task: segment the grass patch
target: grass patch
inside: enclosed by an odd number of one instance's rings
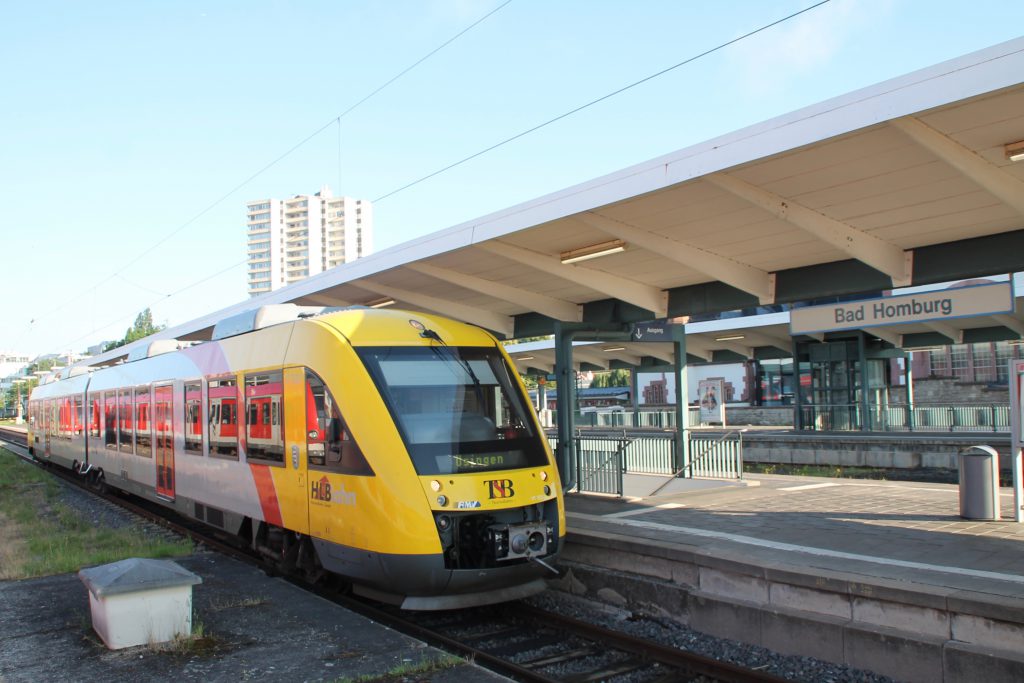
[[[355,678],[345,677],[336,680],[336,683],[392,683],[400,681],[425,681],[430,679],[418,677],[459,666],[465,663],[464,659],[442,652],[439,657],[432,659],[426,659],[416,663],[404,662],[381,674],[371,674],[360,676]]]
[[[149,648],[155,652],[163,652],[179,656],[212,656],[221,650],[223,644],[221,640],[206,632],[205,624],[194,613],[192,623],[192,633],[188,636],[179,636],[168,643],[153,645]]]
[[[150,538],[137,528],[115,529],[97,528],[79,516],[77,512],[60,501],[60,485],[44,471],[24,462],[8,451],[0,449],[0,548],[0,579],[18,579],[76,571],[82,567],[109,563],[130,557],[160,558],[180,556],[192,552],[192,543],[184,539],[174,541]]]

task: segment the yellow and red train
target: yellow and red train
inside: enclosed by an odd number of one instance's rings
[[[258,308],[217,324],[211,341],[160,354],[157,341],[137,360],[92,371],[61,371],[65,376],[35,388],[29,403],[29,445],[36,458],[74,470],[97,485],[114,487],[159,503],[241,538],[288,570],[341,575],[359,592],[412,609],[444,609],[513,600],[544,589],[543,576],[557,557],[565,532],[564,507],[558,473],[543,432],[512,363],[495,339],[482,329],[435,316],[396,310],[314,308],[283,305]]]

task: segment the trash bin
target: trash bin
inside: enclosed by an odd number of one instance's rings
[[[999,463],[998,454],[995,449],[989,446],[971,446],[961,450],[958,455],[960,516],[966,519],[987,520],[1000,520],[999,495]]]

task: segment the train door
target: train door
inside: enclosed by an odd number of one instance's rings
[[[156,494],[172,499],[175,495],[174,443],[172,407],[172,399],[173,393],[172,386],[164,386],[154,387],[153,394],[152,414],[153,430],[156,461]]]
[[[372,471],[358,446],[349,433],[333,395],[321,378],[311,371],[305,370],[303,393],[306,400],[298,404],[304,405],[305,427],[304,437],[309,469],[309,514],[311,535],[322,538],[339,539],[347,537],[354,540],[359,529],[353,525],[357,517],[357,494],[353,488],[354,481],[350,475],[363,476],[372,475]]]
[[[275,429],[283,431],[285,456],[283,470],[279,472],[283,486],[278,488],[283,510],[293,511],[285,519],[289,527],[304,534],[309,534],[309,487],[307,475],[306,428],[304,413],[304,367],[283,369],[283,401],[281,396],[274,397],[269,406],[271,414],[271,434]]]
[[[45,401],[42,403],[43,409],[42,413],[43,419],[44,451],[44,455],[46,459],[50,459],[51,455],[51,443],[53,416],[53,401]]]

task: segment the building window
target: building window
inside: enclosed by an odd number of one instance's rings
[[[990,343],[977,343],[972,345],[972,349],[974,370],[974,381],[981,382],[992,382],[996,381],[995,360],[993,350],[993,345]]]
[[[960,381],[971,381],[969,361],[967,345],[958,344],[950,347],[950,369],[953,376]]]
[[[947,348],[936,349],[929,351],[930,367],[930,374],[933,376],[941,376],[946,377],[951,376],[949,365],[948,352]]]

